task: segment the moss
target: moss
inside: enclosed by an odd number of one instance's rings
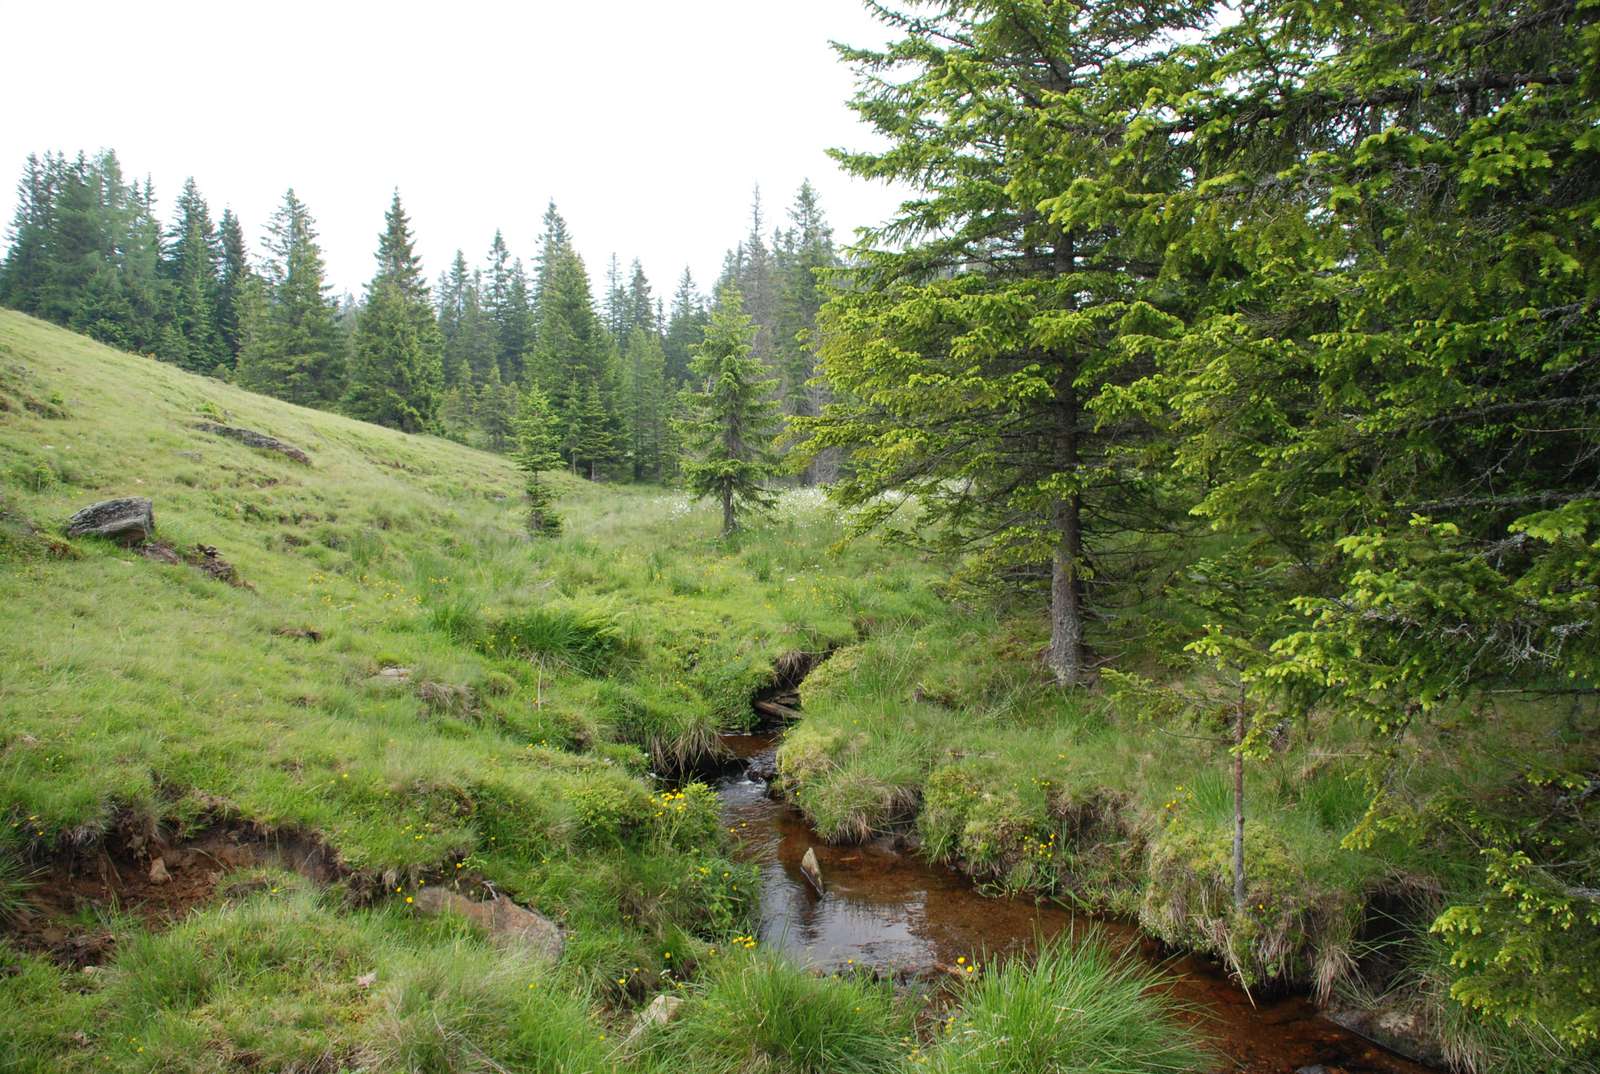
[[[1139,915],[1141,926],[1172,945],[1206,952],[1225,962],[1246,986],[1321,982],[1325,996],[1341,975],[1325,964],[1340,961],[1350,948],[1360,921],[1361,902],[1358,891],[1317,886],[1289,847],[1267,823],[1250,820],[1245,829],[1246,897],[1242,908],[1235,906],[1232,888],[1232,828],[1192,816],[1176,814],[1150,844],[1147,884]]]

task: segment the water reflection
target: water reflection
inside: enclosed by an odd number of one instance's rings
[[[1080,916],[1059,908],[1016,900],[983,898],[955,871],[929,865],[882,843],[854,848],[822,845],[793,807],[769,798],[765,782],[748,774],[772,769],[776,739],[765,736],[725,736],[724,742],[749,768],[720,782],[725,824],[736,833],[740,858],[758,865],[763,883],[758,937],[765,946],[782,948],[801,962],[827,970],[866,965],[884,972],[950,967],[1030,947],[1040,938],[1099,931],[1119,947],[1128,947],[1173,976],[1169,989],[1227,1059],[1220,1069],[1248,1074],[1287,1074],[1321,1065],[1331,1074],[1426,1074],[1426,1068],[1399,1058],[1320,1017],[1311,1002],[1296,996],[1257,1004],[1212,966],[1197,958],[1165,958],[1157,945],[1128,924]],[[825,881],[826,892],[818,897],[801,874],[800,862],[807,849],[815,849]]]

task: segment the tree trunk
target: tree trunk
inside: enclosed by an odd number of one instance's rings
[[[1088,680],[1084,657],[1082,591],[1077,569],[1082,550],[1080,519],[1081,506],[1078,496],[1074,495],[1056,503],[1052,526],[1058,538],[1052,559],[1051,598],[1051,637],[1048,661],[1058,683],[1064,686],[1082,685]]]
[[[1083,591],[1080,570],[1083,552],[1081,498],[1076,491],[1053,504],[1051,526],[1056,540],[1052,554],[1051,575],[1051,638],[1047,661],[1059,685],[1078,686],[1088,682],[1083,639]],[[1080,415],[1076,384],[1077,362],[1073,355],[1056,355],[1054,468],[1057,473],[1075,474],[1080,462],[1078,424]],[[1074,255],[1071,237],[1060,234],[1052,255],[1052,270],[1057,276],[1071,272]]]
[[[722,493],[723,519],[722,528],[722,536],[727,537],[735,531],[736,521],[734,510],[734,499],[732,487],[725,487]]]
[[[1234,826],[1232,864],[1233,896],[1236,909],[1242,911],[1246,905],[1245,852],[1244,744],[1246,733],[1246,709],[1242,699],[1235,712],[1233,773],[1234,779]]]

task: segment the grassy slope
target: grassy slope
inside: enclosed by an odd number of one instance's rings
[[[747,700],[783,652],[846,646],[805,683],[806,716],[782,751],[785,778],[825,836],[848,840],[913,821],[929,852],[1005,889],[1045,892],[1128,913],[1174,942],[1231,956],[1249,974],[1325,985],[1345,972],[1367,898],[1401,893],[1425,906],[1473,869],[1440,847],[1384,839],[1359,852],[1338,847],[1366,800],[1352,760],[1356,730],[1315,723],[1251,773],[1252,911],[1241,920],[1226,909],[1228,798],[1222,745],[1158,731],[1096,696],[1062,695],[1040,674],[1034,625],[935,595],[935,568],[868,542],[829,552],[841,534],[833,513],[811,494],[790,494],[775,520],[730,546],[712,541],[713,513],[670,492],[562,481],[568,528],[560,540],[529,542],[521,530],[516,475],[505,459],[280,403],[99,346],[25,317],[0,310],[0,537],[0,815],[10,854],[38,861],[114,832],[162,827],[172,839],[224,817],[319,834],[342,856],[363,909],[280,876],[274,894],[220,903],[176,933],[148,937],[127,921],[123,959],[157,984],[141,992],[129,971],[82,995],[37,959],[7,984],[29,1031],[58,1046],[87,1031],[90,1047],[67,1049],[84,1067],[230,1069],[173,1058],[241,1050],[285,1064],[310,1052],[413,1069],[473,1069],[471,1062],[400,1060],[394,1049],[457,1028],[405,1022],[418,996],[480,1023],[473,1039],[501,1041],[500,1061],[534,1062],[517,1042],[530,1019],[568,1026],[541,1045],[551,1070],[610,1056],[604,1012],[626,1010],[745,927],[750,883],[722,857],[705,797],[663,810],[643,776],[701,755],[716,728],[748,718]],[[414,921],[402,902],[410,885],[455,875],[486,879],[567,923],[570,954],[537,1003],[507,983],[533,973],[450,928]],[[213,544],[255,588],[241,590],[92,541],[74,542],[75,559],[52,558],[43,532],[94,499],[135,494],[154,497],[160,536],[179,547]],[[1447,764],[1410,773],[1419,802],[1440,786],[1492,788],[1516,739],[1509,713],[1492,750],[1454,746]],[[311,468],[192,429],[204,417],[271,432],[311,452]],[[759,965],[704,987],[793,992]],[[180,952],[203,946],[239,972],[197,980]],[[901,1012],[834,1028],[899,1041]],[[298,1025],[339,1010],[342,1029],[268,1032],[275,1019]],[[377,686],[373,674],[391,664],[413,670],[406,687]],[[352,991],[359,966],[374,967],[391,988]],[[709,1056],[707,1020],[690,1016],[684,1034]],[[333,982],[293,969],[326,958],[341,969]],[[273,633],[286,627],[320,631],[320,644]],[[1411,972],[1439,974],[1422,943]],[[287,1013],[260,1001],[267,986],[283,994]],[[278,931],[311,938],[278,950]],[[258,1012],[218,1020],[220,1006]]]
[[[734,549],[711,543],[712,515],[669,493],[564,483],[569,529],[557,542],[529,542],[521,531],[517,476],[505,459],[284,404],[107,348],[17,314],[0,311],[0,609],[0,855],[43,863],[71,848],[157,831],[169,841],[225,819],[316,834],[337,850],[354,892],[377,905],[351,920],[310,894],[271,909],[222,907],[206,922],[226,960],[252,961],[252,933],[227,915],[278,914],[292,931],[323,934],[355,963],[402,963],[439,938],[412,936],[404,893],[431,878],[482,877],[569,926],[568,983],[622,1007],[744,925],[751,884],[722,855],[709,794],[663,809],[644,777],[648,766],[694,756],[719,723],[739,721],[780,653],[847,641],[860,621],[918,615],[919,568],[864,546],[837,560],[823,554],[838,532],[816,500],[794,499],[770,530]],[[162,1067],[197,1044],[266,1033],[264,1013],[242,1029],[183,1018],[127,983],[85,999],[69,989],[49,1017],[27,1014],[21,1023],[58,1044],[70,1030],[90,1033],[83,1063]],[[180,549],[212,544],[254,588],[236,588],[95,540],[73,541],[68,559],[51,553],[62,520],[82,505],[121,494],[153,497],[159,536]],[[193,429],[206,417],[271,433],[310,452],[310,467]],[[248,976],[201,984],[187,969],[171,987],[253,1007]],[[353,998],[296,978],[302,1008],[349,1007]],[[63,1014],[79,1003],[110,1004],[117,1033],[100,1032],[102,1016]],[[354,1056],[379,1047],[354,1029],[326,1045]],[[156,959],[177,957],[177,939],[124,940]],[[49,988],[54,970],[33,963],[13,986]],[[412,669],[409,685],[379,686],[373,675],[388,665]],[[301,1048],[281,1032],[265,1053],[284,1063]],[[314,629],[321,643],[275,632]],[[354,1020],[374,1026],[370,999]],[[295,949],[281,959],[322,958]]]

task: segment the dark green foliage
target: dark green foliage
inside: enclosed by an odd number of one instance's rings
[[[1009,2],[969,12],[963,7],[903,27],[907,35],[883,52],[846,50],[863,75],[855,108],[892,142],[884,152],[840,155],[846,168],[863,177],[920,183],[928,192],[870,238],[878,245],[859,260],[824,317],[822,358],[840,401],[797,423],[809,454],[848,449],[851,470],[837,490],[865,527],[900,522],[907,537],[962,550],[977,577],[1047,587],[1052,639],[1045,661],[1061,684],[1084,685],[1092,680],[1086,622],[1108,602],[1097,590],[1113,577],[1104,548],[1114,533],[1157,528],[1156,484],[1137,454],[1150,429],[1124,394],[1149,365],[1131,339],[1160,338],[1175,329],[1170,296],[1133,268],[1114,222],[1046,218],[1036,207],[1105,153],[1097,129],[1060,124],[1048,108],[1093,95],[1095,63],[1085,58],[1062,66],[1056,57],[1095,57],[1138,49],[1149,34],[1181,31],[1194,16],[1183,7],[1159,7],[1126,22],[1110,9]],[[903,68],[906,78],[879,79],[880,70]]]
[[[689,367],[694,347],[702,341],[709,316],[703,299],[697,289],[689,269],[685,268],[674,295],[663,344],[667,384],[675,388],[687,384],[691,378]]]
[[[703,342],[696,347],[691,370],[701,386],[692,394],[692,411],[681,427],[687,459],[682,466],[686,484],[698,498],[716,498],[722,505],[722,536],[728,536],[737,528],[739,516],[752,509],[766,509],[774,500],[767,486],[776,468],[770,443],[778,425],[770,395],[774,382],[763,377],[762,363],[752,354],[756,327],[744,310],[738,288],[726,287],[721,293]]]
[[[406,215],[396,191],[386,219],[377,254],[378,270],[370,284],[366,303],[358,317],[343,409],[352,416],[412,432],[433,428],[443,381],[443,344]],[[503,406],[496,377],[494,405]]]
[[[217,329],[227,364],[231,367],[236,365],[243,342],[244,307],[247,282],[253,275],[246,248],[242,225],[231,209],[226,209],[220,225],[221,264],[217,295]]]
[[[560,532],[562,523],[559,514],[553,509],[553,493],[543,474],[562,465],[562,461],[557,451],[559,437],[556,422],[547,397],[537,386],[531,386],[523,391],[515,422],[516,462],[525,477],[525,492],[529,505],[528,530],[535,535],[554,536]]]
[[[4,261],[0,263],[0,303],[27,312],[42,312],[49,279],[51,251],[50,246],[55,217],[55,201],[64,166],[60,158],[48,153],[42,158],[30,153],[17,186],[17,207],[7,233],[8,249]]]
[[[291,188],[268,223],[267,253],[256,300],[244,299],[247,312],[238,367],[239,382],[251,389],[304,405],[328,406],[342,394],[345,343],[335,319],[335,305],[330,299],[313,217]]]
[[[187,180],[177,203],[178,214],[169,237],[169,257],[165,263],[172,290],[173,331],[176,336],[177,354],[164,355],[190,371],[206,372],[228,364],[228,354],[220,331],[221,287],[220,271],[222,256],[221,243],[211,220],[208,206],[192,178]]]
[[[594,308],[588,277],[581,258],[564,238],[559,243],[549,244],[541,256],[538,337],[532,353],[534,382],[546,393],[557,421],[558,448],[573,471],[595,478],[616,456],[614,393],[615,360],[612,345]]]
[[[626,454],[630,460],[634,480],[660,480],[666,467],[663,456],[666,449],[667,408],[670,402],[665,377],[665,361],[660,338],[644,327],[635,327],[627,338],[623,359],[621,402],[627,437]]]

